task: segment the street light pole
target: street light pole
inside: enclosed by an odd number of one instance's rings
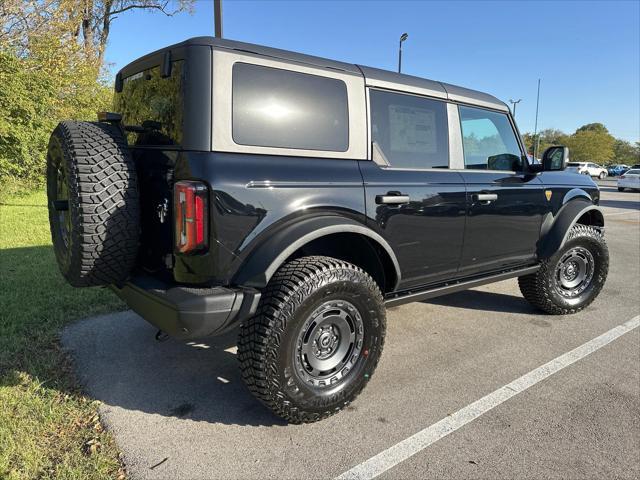
[[[222,38],[223,35],[222,30],[222,0],[214,0],[213,5],[214,3],[214,16],[215,38]]]
[[[515,119],[516,113],[516,108],[517,104],[521,102],[523,100],[521,99],[516,100],[510,99],[509,101],[513,106],[513,116]]]
[[[398,68],[398,73],[401,73],[402,53],[402,44],[408,37],[408,33],[404,33],[400,36],[399,45]]]

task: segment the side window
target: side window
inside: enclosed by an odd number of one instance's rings
[[[232,133],[234,142],[243,145],[344,152],[348,150],[349,143],[348,105],[346,84],[340,80],[280,69],[237,62],[233,67],[232,94]]]
[[[390,166],[401,168],[449,168],[447,111],[445,103],[415,96],[375,90],[370,90],[371,114],[371,130],[372,140],[383,154]]]
[[[465,168],[473,169],[521,171],[523,167],[522,154],[515,134],[507,115],[478,108],[460,106],[459,109],[463,140]]]

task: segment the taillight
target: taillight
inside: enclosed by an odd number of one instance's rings
[[[176,250],[181,253],[192,253],[205,251],[208,246],[207,224],[208,206],[208,189],[204,183],[193,181],[181,181],[174,184],[175,236],[175,242]]]

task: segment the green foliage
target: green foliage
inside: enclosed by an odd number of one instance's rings
[[[85,65],[71,65],[63,62],[58,69],[51,64],[45,66],[40,58],[19,58],[12,52],[0,49],[0,130],[0,181],[7,181],[7,177],[19,178],[34,183],[43,183],[44,177],[46,151],[49,135],[59,121],[65,119],[95,119],[95,111],[108,109],[112,95],[110,89],[97,80],[96,70]]]
[[[571,161],[593,162],[603,165],[609,165],[619,163],[632,164],[640,162],[640,143],[636,142],[635,146],[624,140],[614,138],[603,123],[591,123],[580,127],[573,134],[568,135],[557,129],[550,129],[544,130],[535,135],[528,133],[522,134],[528,152],[533,154],[534,146],[539,140],[537,155],[540,159],[545,149],[553,145],[564,145],[570,148],[570,157]]]
[[[615,140],[601,124],[590,124],[600,126],[603,128],[585,128],[591,125],[583,127],[567,138],[565,144],[570,149],[570,158],[572,161],[593,162],[600,164],[610,164],[614,157],[614,147]]]
[[[630,142],[620,139],[616,139],[613,147],[615,163],[620,164],[632,165],[640,163],[640,142],[636,142],[634,146]]]
[[[540,159],[543,152],[549,147],[555,145],[564,145],[566,142],[567,135],[561,131],[556,129],[546,129],[535,135],[528,133],[523,134],[523,138],[528,152],[533,155],[534,149],[536,146],[536,141],[538,141],[536,156]]]
[[[586,132],[594,132],[604,134],[609,134],[609,132],[605,125],[601,123],[589,123],[591,124],[587,124],[580,127],[576,130],[576,135],[577,133]]]

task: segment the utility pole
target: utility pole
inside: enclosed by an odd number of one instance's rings
[[[539,107],[540,89],[540,85],[541,81],[542,80],[538,79],[537,93],[536,108],[535,124],[534,131],[535,144],[534,145],[534,159],[537,158],[537,154],[539,145],[539,139],[537,133],[538,119]]]
[[[513,115],[515,119],[516,112],[516,108],[517,104],[521,102],[523,100],[521,99],[515,100],[510,99],[509,101],[513,106]]]
[[[398,73],[401,73],[402,53],[402,44],[408,37],[408,33],[404,33],[400,36],[399,45],[398,68]]]
[[[215,38],[222,38],[223,34],[222,29],[222,0],[213,0],[214,8],[214,16]]]

